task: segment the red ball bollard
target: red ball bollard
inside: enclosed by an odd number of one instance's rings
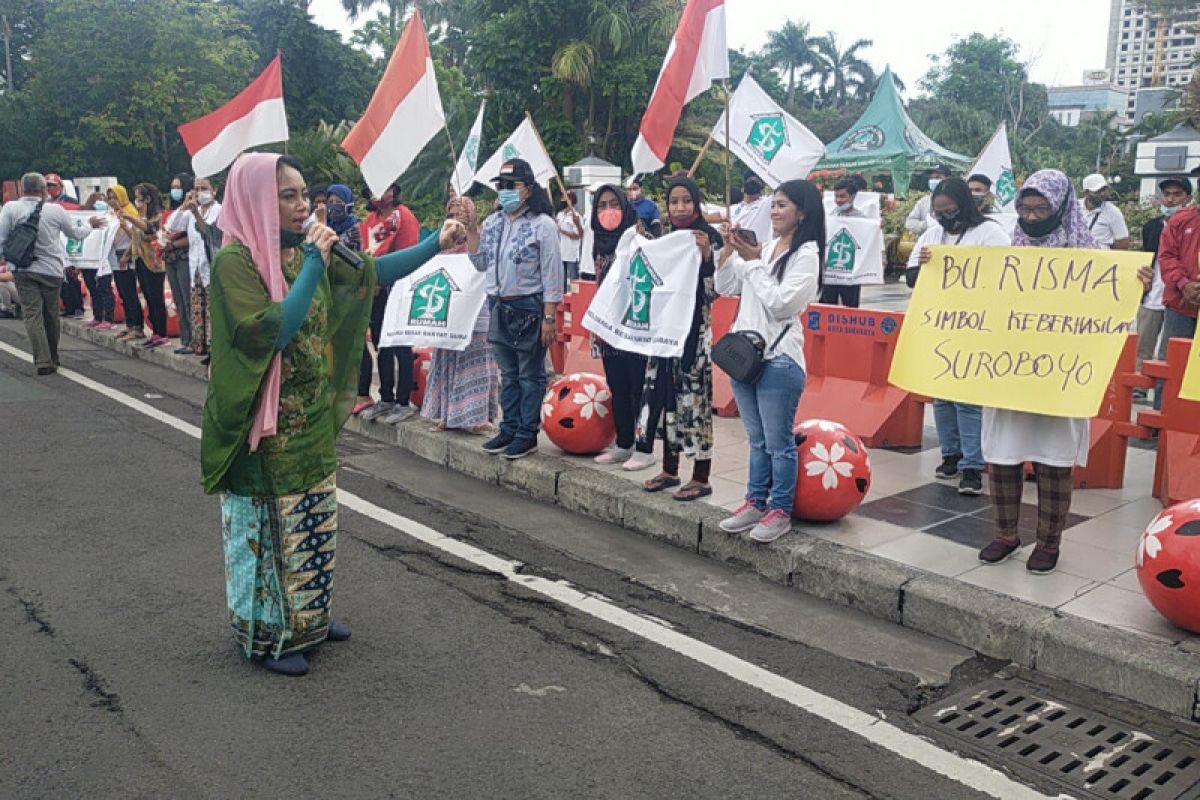
[[[590,373],[573,373],[557,380],[549,388],[543,400],[541,415],[542,425],[549,439],[564,452],[577,455],[589,455],[601,452],[614,442],[616,435],[612,409],[612,396],[603,377]]]
[[[1136,555],[1137,576],[1144,594],[1157,611],[1176,626],[1200,634],[1200,500],[1193,500],[1169,507],[1156,516],[1141,536]]]
[[[793,514],[796,519],[814,522],[828,522],[840,519],[856,508],[867,495],[871,481],[871,465],[868,451],[860,438],[839,422],[815,419],[802,422],[794,428],[798,449],[798,474]]]

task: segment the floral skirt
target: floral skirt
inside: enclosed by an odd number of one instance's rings
[[[208,352],[208,348],[211,341],[211,320],[209,314],[209,303],[208,288],[202,285],[198,275],[193,278],[192,288],[190,293],[192,322],[192,340],[191,347],[198,354],[204,354]]]
[[[499,377],[491,346],[487,341],[487,331],[473,333],[469,344],[464,351],[435,350],[432,355],[421,416],[440,422],[447,428],[464,428],[483,425],[494,421],[497,416],[499,400]]]
[[[273,498],[253,498],[225,493],[221,497],[228,613],[235,640],[247,656],[278,658],[319,644],[326,639],[331,603],[337,527],[337,505],[335,475],[331,475],[304,493]]]

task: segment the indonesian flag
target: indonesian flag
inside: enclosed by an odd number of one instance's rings
[[[359,165],[366,183],[374,195],[379,196],[407,169],[425,146],[446,123],[436,80],[430,49],[420,13],[416,11],[406,26],[379,84],[364,114],[342,143],[342,147]]]
[[[724,0],[689,0],[668,50],[652,96],[642,119],[639,136],[632,150],[633,173],[651,173],[663,167],[684,105],[709,88],[712,81],[730,77],[729,69]]]
[[[179,126],[178,131],[192,159],[193,173],[198,177],[207,177],[220,172],[232,163],[240,153],[252,147],[275,142],[288,140],[289,134],[283,96],[281,56],[277,55],[251,84],[223,107],[201,118]]]

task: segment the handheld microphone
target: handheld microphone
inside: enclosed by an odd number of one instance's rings
[[[335,243],[331,249],[331,254],[358,270],[362,270],[364,266],[364,262],[362,258],[339,240]],[[312,226],[319,223],[315,218],[311,218],[304,224],[303,231],[306,235]]]

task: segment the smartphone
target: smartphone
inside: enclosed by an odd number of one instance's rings
[[[753,230],[737,228],[735,232],[736,237],[746,243],[752,246],[757,246],[758,242],[756,233]]]

